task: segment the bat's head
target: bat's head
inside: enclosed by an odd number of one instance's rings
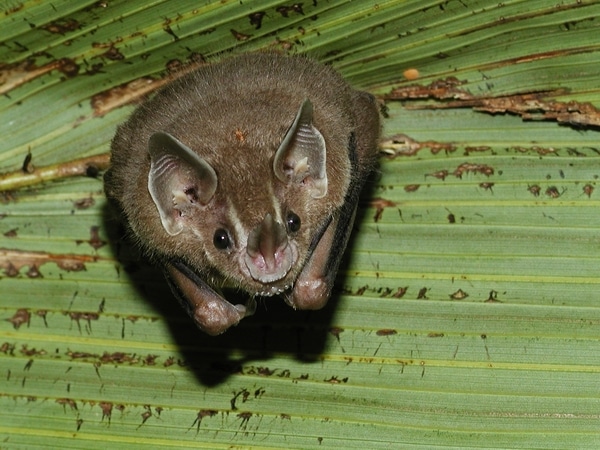
[[[231,130],[230,143],[212,144],[223,148],[203,149],[201,143],[184,141],[185,137],[159,131],[151,135],[148,146],[151,163],[148,178],[148,189],[167,240],[176,244],[176,252],[182,262],[214,284],[223,281],[257,295],[276,295],[292,287],[307,258],[329,222],[334,211],[343,200],[338,193],[344,193],[345,185],[333,190],[328,174],[349,171],[348,167],[326,168],[329,163],[326,139],[313,122],[313,108],[310,100],[303,100],[294,116],[277,118],[282,124],[272,132],[256,133],[257,139],[245,134],[244,130]]]

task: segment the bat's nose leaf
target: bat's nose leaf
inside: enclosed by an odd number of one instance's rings
[[[263,283],[270,283],[285,277],[292,265],[292,252],[289,245],[285,227],[280,223],[275,220],[271,214],[266,214],[262,222],[253,229],[248,236],[247,249],[247,253],[245,257],[245,263],[251,275],[254,279]]]

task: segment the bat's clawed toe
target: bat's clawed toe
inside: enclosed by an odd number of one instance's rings
[[[325,278],[311,278],[309,279],[299,279],[296,283],[290,295],[285,298],[286,303],[295,309],[306,310],[317,310],[323,308],[329,299],[331,287]]]
[[[198,327],[208,334],[213,336],[221,334],[231,327],[238,324],[241,319],[252,314],[245,305],[234,305],[224,300],[218,300],[214,301],[206,301],[197,305],[194,311],[193,318]]]

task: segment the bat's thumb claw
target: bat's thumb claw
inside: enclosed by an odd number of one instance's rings
[[[297,281],[290,296],[286,298],[286,303],[295,309],[308,310],[317,310],[323,308],[329,299],[330,293],[329,282],[328,284],[324,278],[315,278],[317,279],[299,280]]]

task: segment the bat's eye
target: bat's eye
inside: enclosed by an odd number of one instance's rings
[[[225,250],[229,249],[231,245],[231,241],[228,234],[226,230],[222,229],[217,229],[214,235],[213,239],[213,243],[216,248],[220,250]]]
[[[289,213],[288,213],[286,221],[289,232],[298,232],[301,226],[301,220],[299,216],[292,212],[291,212]]]

